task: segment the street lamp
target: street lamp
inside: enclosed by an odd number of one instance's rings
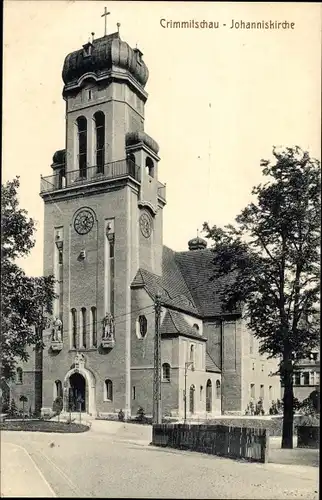
[[[187,378],[187,371],[189,367],[189,366],[193,365],[193,361],[189,361],[185,362],[184,381],[184,423],[186,423],[187,411],[187,396],[186,392]]]

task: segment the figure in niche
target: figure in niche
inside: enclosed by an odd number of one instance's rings
[[[62,342],[62,321],[58,318],[56,317],[53,323],[52,338],[54,342]]]
[[[103,323],[103,333],[102,338],[105,339],[114,339],[114,319],[111,313],[106,313],[102,323]]]

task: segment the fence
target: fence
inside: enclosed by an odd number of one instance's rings
[[[156,446],[161,446],[188,450],[216,455],[229,458],[242,459],[264,463],[268,461],[269,433],[267,429],[244,428],[219,425],[196,425],[174,424],[157,424],[153,426],[153,433],[152,444]]]

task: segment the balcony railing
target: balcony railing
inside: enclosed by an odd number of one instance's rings
[[[65,175],[61,172],[51,176],[41,177],[41,182],[40,191],[42,194],[85,184],[95,183],[104,180],[110,180],[128,176],[138,181],[139,181],[139,167],[132,162],[125,159],[99,166],[88,167],[81,170],[76,170],[64,173]]]

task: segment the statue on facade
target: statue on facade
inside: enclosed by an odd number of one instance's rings
[[[112,314],[110,313],[106,313],[102,323],[103,323],[103,328],[102,339],[114,339],[115,328],[114,325],[114,319]]]
[[[62,342],[62,321],[58,318],[56,317],[53,323],[52,338],[53,341],[56,342]]]

